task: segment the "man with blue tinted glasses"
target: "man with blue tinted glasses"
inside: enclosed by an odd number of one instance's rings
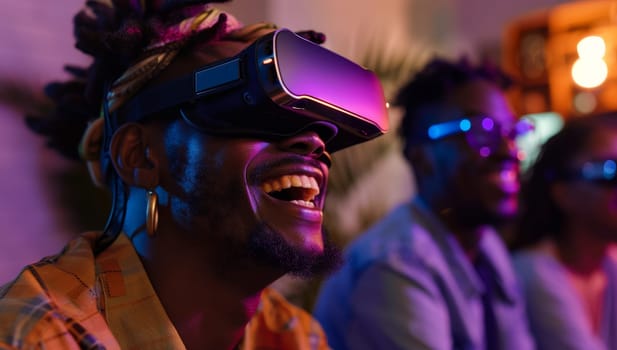
[[[513,264],[525,296],[531,330],[539,348],[548,350],[575,349],[598,350],[617,349],[617,294],[615,290],[617,283],[617,146],[617,113],[610,111],[602,114],[567,118],[562,129],[545,142],[522,185],[520,200],[521,206],[513,242]]]
[[[515,137],[531,129],[529,125],[518,122],[502,92],[510,82],[500,71],[488,66],[474,67],[465,60],[453,63],[436,59],[419,72],[400,92],[398,102],[406,109],[400,132],[404,140],[404,155],[413,169],[417,184],[417,196],[410,202],[398,207],[349,246],[346,253],[346,264],[324,284],[317,302],[315,313],[325,330],[332,348],[339,349],[530,349],[534,346],[528,331],[524,309],[507,251],[495,228],[513,218],[518,211],[519,171],[519,153],[515,145]]]

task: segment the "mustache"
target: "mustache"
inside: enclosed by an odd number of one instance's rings
[[[494,154],[496,155],[491,155],[485,159],[485,163],[491,165],[499,165],[505,163],[510,163],[517,166],[520,164],[520,160],[516,155],[508,154]]]

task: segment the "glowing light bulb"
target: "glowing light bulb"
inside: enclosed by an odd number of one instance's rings
[[[579,57],[573,64],[571,73],[574,81],[577,85],[586,88],[594,88],[599,86],[604,83],[608,75],[608,67],[603,58],[606,52],[606,45],[602,37],[596,36],[589,36],[580,40],[577,46],[577,50]]]
[[[606,50],[606,45],[602,37],[596,36],[589,36],[580,40],[577,46],[577,51],[580,58],[591,58],[591,59],[604,57]]]
[[[574,64],[572,68],[572,76],[575,83],[584,88],[594,88],[600,86],[606,79],[608,75],[608,65],[601,59],[578,59]]]

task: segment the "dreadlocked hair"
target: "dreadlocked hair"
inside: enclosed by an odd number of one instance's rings
[[[609,128],[617,130],[617,112],[608,113],[567,120],[561,130],[546,141],[542,146],[538,156],[533,164],[523,176],[520,198],[520,211],[512,241],[509,246],[513,249],[519,249],[530,246],[546,238],[560,239],[565,218],[564,214],[555,200],[551,192],[552,185],[562,179],[564,174],[569,170],[572,160],[585,151],[593,136],[598,130]]]
[[[84,8],[73,17],[75,47],[93,57],[92,63],[87,67],[66,66],[65,70],[70,74],[70,79],[63,82],[53,82],[45,86],[44,91],[56,106],[47,116],[26,116],[26,124],[35,132],[45,137],[47,145],[66,157],[75,160],[80,160],[78,145],[89,123],[100,116],[101,107],[107,85],[115,80],[137,60],[142,56],[168,50],[174,50],[193,40],[207,41],[217,39],[225,33],[228,16],[222,12],[215,24],[204,30],[178,31],[177,27],[185,19],[204,11],[209,3],[227,1],[197,0],[87,0]]]
[[[443,102],[454,90],[471,81],[479,79],[486,80],[493,83],[503,90],[507,89],[512,83],[511,79],[495,65],[490,62],[485,62],[475,67],[465,56],[454,62],[439,58],[434,58],[407,83],[399,92],[395,99],[395,105],[403,107],[405,112],[398,130],[399,134],[407,143],[416,130],[419,110],[426,105]]]

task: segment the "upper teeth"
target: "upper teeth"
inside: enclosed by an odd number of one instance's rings
[[[262,184],[262,189],[267,193],[275,191],[280,191],[288,188],[295,187],[303,188],[309,190],[310,194],[309,200],[313,200],[320,192],[319,186],[317,181],[314,177],[310,177],[306,175],[285,175],[278,178],[267,181]]]

